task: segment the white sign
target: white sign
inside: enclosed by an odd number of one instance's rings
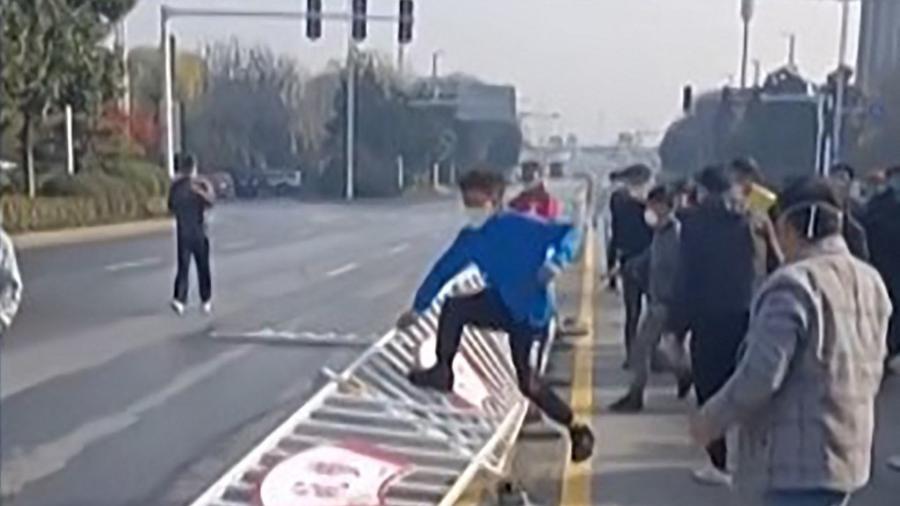
[[[412,468],[409,464],[370,445],[349,443],[342,445],[329,445],[316,447],[297,454],[276,465],[263,480],[260,489],[260,499],[263,506],[383,506],[385,494],[389,487]]]

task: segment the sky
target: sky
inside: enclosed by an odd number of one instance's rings
[[[559,113],[560,120],[534,126],[545,133],[575,134],[584,142],[610,142],[622,131],[660,132],[679,115],[681,88],[688,83],[701,91],[739,82],[741,35],[739,0],[416,0],[415,36],[405,53],[406,68],[420,74],[430,74],[433,52],[440,50],[439,73],[465,72],[495,83],[516,85],[520,109],[541,114]],[[797,59],[803,73],[820,80],[837,65],[841,8],[836,0],[758,0],[752,25],[751,59],[758,59],[765,74],[786,62],[789,32],[797,35]],[[182,48],[198,47],[205,42],[236,37],[247,44],[268,46],[277,53],[288,54],[313,71],[346,53],[348,26],[325,22],[323,39],[314,43],[306,40],[303,21],[288,19],[193,19],[174,19],[172,26]],[[128,45],[159,44],[159,0],[141,0],[127,20]],[[268,11],[301,10],[306,0],[165,0],[171,6]],[[396,27],[392,24],[371,24],[365,46],[396,56]],[[849,59],[855,64],[859,5],[854,1],[851,17]],[[398,8],[398,0],[369,0],[370,13],[393,14]],[[322,0],[326,11],[346,10],[350,0]]]

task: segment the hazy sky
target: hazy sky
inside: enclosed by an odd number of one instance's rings
[[[688,82],[701,89],[719,86],[731,79],[738,80],[741,33],[737,0],[416,0],[415,38],[407,51],[407,63],[418,73],[430,73],[432,51],[442,49],[441,72],[465,71],[494,82],[517,85],[522,108],[561,112],[561,129],[591,141],[612,139],[620,130],[662,130],[679,112],[681,87]],[[835,0],[758,0],[751,45],[753,58],[761,60],[764,71],[778,67],[786,60],[788,32],[798,34],[798,61],[803,71],[819,79],[836,66],[837,59],[840,7]],[[305,39],[303,23],[290,20],[213,20],[183,19],[172,24],[184,47],[198,46],[202,41],[236,37],[251,44],[263,44],[278,52],[291,54],[312,70],[346,53],[347,26],[325,24],[325,38],[314,44]],[[142,0],[128,19],[129,44],[158,43],[160,0]],[[305,0],[167,0],[168,5],[289,10],[305,7]],[[372,25],[366,45],[396,55],[396,27]],[[369,0],[370,12],[396,13],[399,0]],[[850,58],[855,62],[859,4],[854,4],[851,25]],[[349,0],[323,0],[326,10],[346,9]]]

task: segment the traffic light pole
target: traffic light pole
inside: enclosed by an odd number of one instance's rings
[[[174,109],[172,64],[174,57],[169,40],[172,36],[169,29],[169,22],[177,18],[243,18],[307,20],[310,14],[305,11],[270,11],[236,10],[174,7],[163,4],[160,8],[161,32],[161,46],[165,68],[164,74],[166,133],[166,163],[170,176],[174,176],[175,145],[173,124],[174,120]],[[347,200],[352,200],[355,195],[354,181],[355,169],[354,160],[356,92],[355,43],[351,34],[349,38],[348,62],[346,155],[346,170],[347,180],[345,192]],[[330,20],[351,23],[355,20],[351,12],[322,12],[317,14],[319,20]],[[365,18],[366,22],[382,22],[396,23],[402,21],[400,16],[373,14],[366,13]],[[400,41],[401,53],[404,42]]]

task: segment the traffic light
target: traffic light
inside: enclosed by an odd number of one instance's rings
[[[322,0],[307,0],[306,36],[311,40],[318,40],[322,35]]]
[[[352,0],[352,39],[357,42],[365,40],[367,33],[367,25],[366,21],[367,13],[367,0]]]
[[[398,30],[398,39],[400,43],[408,43],[412,40],[413,34],[413,24],[414,4],[413,0],[400,0],[400,10]]]
[[[691,114],[693,107],[693,90],[692,86],[688,85],[684,87],[682,93],[682,111],[686,114]]]

